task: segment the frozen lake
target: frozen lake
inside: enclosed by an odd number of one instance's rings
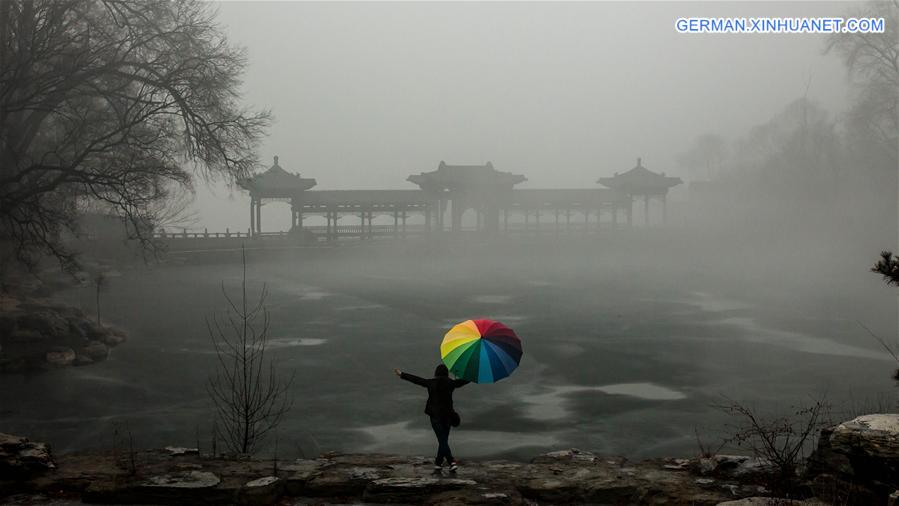
[[[538,452],[571,447],[630,457],[695,454],[695,429],[713,441],[727,419],[710,406],[726,396],[777,411],[825,392],[840,408],[862,409],[893,393],[890,361],[856,323],[858,319],[889,338],[895,330],[895,298],[885,298],[876,278],[857,268],[859,281],[822,294],[774,275],[770,279],[747,270],[745,284],[712,275],[718,266],[697,268],[698,260],[665,264],[663,253],[624,254],[625,248],[588,243],[562,248],[543,242],[527,249],[507,244],[484,249],[378,246],[260,258],[251,254],[250,294],[267,282],[271,317],[270,353],[281,371],[295,371],[294,405],[277,432],[279,454],[310,455],[329,450],[431,454],[435,442],[423,410],[426,392],[393,376],[394,367],[425,376],[438,364],[441,337],[454,323],[479,316],[500,320],[516,330],[525,346],[521,366],[511,377],[495,385],[468,385],[454,396],[464,424],[450,439],[457,456],[528,458]],[[49,441],[58,450],[111,446],[114,424],[128,422],[138,446],[195,445],[197,431],[203,446],[210,442],[211,412],[204,384],[216,361],[203,319],[226,306],[219,287],[238,288],[240,268],[233,260],[198,263],[192,258],[187,264],[125,270],[103,296],[104,312],[132,335],[105,363],[26,377],[0,376],[0,418],[4,431]],[[87,310],[93,307],[89,289],[72,289],[63,296]]]

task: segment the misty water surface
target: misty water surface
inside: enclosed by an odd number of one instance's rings
[[[892,363],[855,321],[891,336],[895,319],[895,296],[865,269],[865,254],[842,256],[831,281],[805,281],[801,272],[788,276],[797,263],[759,268],[739,259],[743,269],[701,254],[688,239],[657,231],[634,231],[561,241],[522,239],[485,243],[477,240],[356,246],[275,253],[249,251],[250,294],[267,282],[271,317],[270,353],[283,373],[295,372],[292,409],[277,432],[279,455],[311,456],[327,450],[430,454],[435,443],[423,409],[426,392],[393,376],[394,366],[423,376],[433,372],[442,335],[455,323],[473,317],[495,318],[516,329],[526,350],[519,370],[496,385],[469,385],[455,394],[464,425],[451,436],[455,451],[462,458],[494,456],[529,458],[538,452],[569,447],[630,456],[694,454],[696,429],[711,443],[721,437],[726,417],[710,406],[727,396],[776,413],[826,393],[843,411],[871,410],[890,402]],[[163,266],[126,268],[103,295],[104,313],[132,335],[105,363],[24,377],[0,376],[3,430],[51,442],[58,451],[111,446],[114,426],[128,424],[138,446],[193,445],[209,446],[212,413],[205,391],[205,380],[216,362],[203,319],[226,306],[219,289],[222,282],[235,294],[240,282],[239,252],[207,257],[187,256]],[[74,288],[63,295],[86,310],[93,308],[88,288]]]

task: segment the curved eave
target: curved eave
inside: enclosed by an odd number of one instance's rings
[[[288,186],[269,187],[265,185],[260,186],[259,182],[254,178],[237,181],[237,185],[241,188],[252,193],[261,194],[262,197],[283,198],[292,196],[295,194],[311,189],[317,185],[317,181],[313,178],[298,178],[294,185]]]
[[[606,187],[634,194],[666,192],[672,187],[682,184],[684,182],[678,177],[666,177],[653,182],[637,182],[623,181],[614,177],[605,177],[597,179],[597,183],[601,184]]]

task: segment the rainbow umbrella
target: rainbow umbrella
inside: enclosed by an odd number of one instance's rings
[[[499,322],[485,319],[466,320],[454,326],[445,336],[441,345],[441,356],[444,363],[457,377],[477,383],[492,383],[509,376],[519,364],[522,354],[521,341],[512,330]]]

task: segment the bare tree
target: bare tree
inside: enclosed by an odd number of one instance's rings
[[[842,57],[856,85],[857,92],[856,103],[850,113],[849,121],[856,130],[861,130],[863,136],[876,139],[883,152],[891,158],[893,171],[897,162],[897,144],[899,140],[899,31],[895,28],[899,22],[899,0],[868,2],[860,6],[855,6],[849,14],[856,17],[884,18],[885,33],[841,33],[832,35],[828,42],[827,50],[835,52]]]
[[[214,315],[206,321],[209,334],[215,348],[218,362],[216,373],[208,380],[207,389],[215,407],[217,418],[215,429],[231,453],[246,455],[254,453],[265,436],[279,424],[283,416],[291,407],[292,401],[287,395],[293,375],[285,382],[279,377],[272,361],[265,359],[270,319],[265,305],[267,291],[264,285],[257,302],[253,306],[248,305],[246,280],[246,255],[242,248],[243,274],[239,301],[235,302],[222,285],[222,292],[229,306],[224,315]]]
[[[108,279],[103,271],[98,270],[92,279],[95,286],[95,296],[97,320],[97,325],[102,327],[100,305],[101,291],[108,285]]]
[[[244,52],[229,45],[209,4],[195,1],[141,0],[5,0],[0,3],[0,240],[14,243],[20,260],[30,265],[47,253],[67,267],[76,266],[76,255],[61,239],[66,233],[78,235],[78,205],[86,199],[105,203],[124,223],[128,236],[153,249],[151,232],[159,218],[159,203],[171,197],[173,188],[189,188],[195,176],[233,181],[248,174],[256,163],[254,148],[269,119],[268,113],[244,110],[239,104],[239,80],[246,63]]]
[[[795,408],[794,412],[787,415],[767,416],[744,404],[728,399],[714,407],[735,418],[737,422],[729,427],[731,434],[726,440],[726,444],[733,444],[750,449],[755,456],[770,466],[771,472],[766,476],[767,480],[766,485],[775,492],[791,496],[795,491],[803,462],[808,453],[813,448],[820,430],[832,424],[829,418],[830,405],[822,398],[814,401],[808,405]]]
[[[697,138],[688,150],[678,155],[676,160],[679,167],[687,171],[696,179],[702,178],[710,180],[719,175],[723,164],[727,156],[728,147],[727,142],[720,136],[716,134],[704,134]]]

